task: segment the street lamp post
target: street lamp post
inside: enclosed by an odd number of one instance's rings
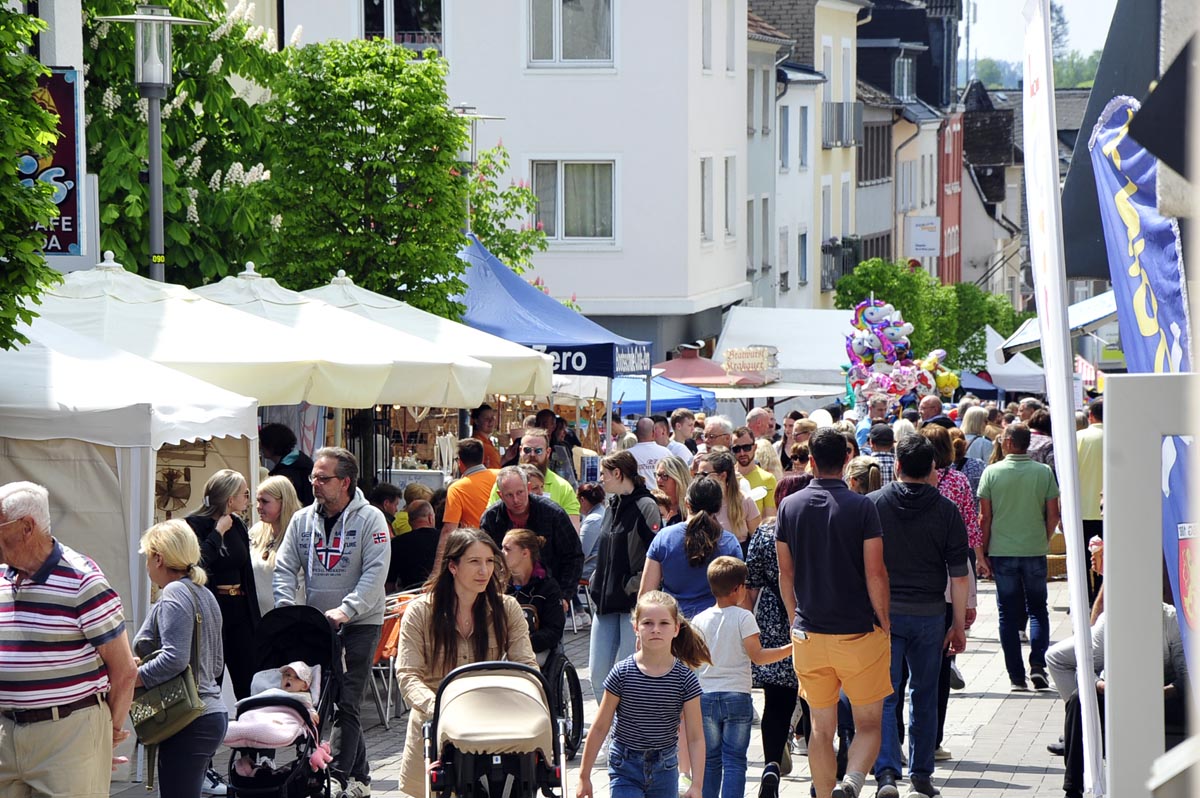
[[[166,260],[164,239],[161,107],[161,101],[165,99],[172,84],[172,62],[171,25],[204,25],[208,22],[172,16],[167,7],[151,5],[138,5],[135,14],[101,17],[97,19],[113,22],[131,22],[135,24],[135,81],[141,97],[147,99],[148,113],[149,217],[150,237],[150,278],[160,282],[164,281]]]

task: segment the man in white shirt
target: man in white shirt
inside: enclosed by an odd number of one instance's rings
[[[690,466],[694,454],[683,444],[670,438],[670,423],[667,417],[663,415],[653,415],[652,419],[654,424],[654,442],[665,447],[674,455],[678,457]]]
[[[656,485],[655,467],[660,460],[672,455],[671,450],[655,442],[655,423],[650,416],[643,416],[637,420],[634,430],[638,442],[628,450],[638,462],[638,473],[644,477],[648,486]]]

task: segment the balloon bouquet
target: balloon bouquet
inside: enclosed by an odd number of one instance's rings
[[[877,299],[873,296],[855,306],[852,318],[853,332],[846,336],[846,350],[850,363],[847,376],[856,406],[864,404],[874,394],[885,394],[904,405],[934,393],[950,399],[959,385],[959,376],[942,365],[947,353],[942,349],[935,349],[922,358],[912,357],[909,338],[914,329],[892,305]]]

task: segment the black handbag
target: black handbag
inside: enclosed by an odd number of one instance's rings
[[[195,606],[195,619],[190,664],[179,674],[156,686],[136,688],[130,708],[130,715],[137,738],[141,744],[147,746],[149,763],[147,789],[153,789],[154,777],[155,746],[181,731],[205,713],[206,706],[198,693],[196,677],[202,618],[199,599],[195,593],[196,589],[189,580],[188,585],[192,593]],[[147,661],[161,653],[161,649],[142,660]]]

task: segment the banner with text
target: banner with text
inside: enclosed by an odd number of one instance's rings
[[[58,117],[58,140],[51,150],[40,157],[27,153],[18,157],[17,162],[22,186],[31,187],[35,181],[50,185],[54,192],[52,198],[60,213],[45,226],[38,225],[37,229],[45,235],[44,251],[45,256],[82,255],[85,241],[81,228],[84,219],[82,198],[83,148],[82,88],[79,70],[54,67],[50,73],[39,78],[35,98],[42,108]]]
[[[1156,198],[1157,159],[1127,135],[1129,123],[1141,105],[1134,98],[1119,96],[1110,101],[1101,115],[1089,141],[1113,289],[1117,304],[1120,339],[1130,373],[1178,373],[1190,371],[1190,342],[1181,245],[1177,223],[1158,214]],[[1185,645],[1190,630],[1200,619],[1194,603],[1200,601],[1200,561],[1193,550],[1193,523],[1187,495],[1190,438],[1171,436],[1162,441],[1162,542],[1166,565],[1179,614]]]

